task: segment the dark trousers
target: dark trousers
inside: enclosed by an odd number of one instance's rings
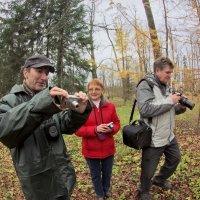
[[[98,197],[104,197],[105,195],[109,190],[110,186],[110,182],[112,174],[112,169],[114,160],[114,156],[110,156],[104,159],[96,159],[86,158],[86,160],[90,170],[90,173],[94,189],[97,196]]]
[[[161,181],[161,182],[166,180],[167,179],[173,174],[177,167],[180,161],[181,157],[179,147],[175,137],[168,145],[161,147],[152,147],[146,148],[142,150],[141,174],[140,180],[141,184],[141,191],[145,193],[150,191],[151,184],[151,180],[154,175],[155,172],[161,157],[162,157],[163,153],[165,157],[165,161],[163,165],[160,169],[159,173],[155,176],[156,180]]]

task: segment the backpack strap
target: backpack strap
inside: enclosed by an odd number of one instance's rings
[[[137,83],[136,88],[137,88],[138,86],[142,81],[146,81],[153,91],[154,83],[152,81],[147,78],[143,78]],[[129,120],[129,124],[130,124],[133,118],[135,108],[137,101],[135,97],[134,102],[132,108],[132,109]],[[149,123],[151,123],[152,119],[152,117],[150,118],[148,118]]]
[[[131,113],[129,121],[129,125],[130,124],[133,118],[135,108],[137,100],[135,99],[134,98],[134,103],[133,104]]]
[[[137,88],[142,81],[146,81],[151,88],[153,89],[154,85],[153,81],[150,80],[150,79],[143,77],[145,78],[143,78],[137,83],[136,88]]]

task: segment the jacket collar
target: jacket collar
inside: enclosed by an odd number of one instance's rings
[[[147,74],[145,77],[145,79],[148,79],[152,84],[157,86],[158,87],[159,87],[163,95],[164,94],[166,93],[167,85],[163,84],[155,73],[149,73],[151,74]]]
[[[108,102],[108,100],[102,95],[99,106],[103,106],[107,104]],[[89,99],[92,105],[92,107],[95,107],[95,105],[91,99],[90,97]]]
[[[31,96],[34,96],[36,93],[32,90],[31,90],[25,81],[24,79],[23,84],[24,89],[26,92],[27,93]]]

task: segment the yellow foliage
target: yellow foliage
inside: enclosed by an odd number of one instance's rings
[[[120,71],[122,72],[118,71],[119,76],[122,78],[128,77],[127,76],[129,73],[129,71],[125,70],[124,71]]]
[[[94,59],[89,59],[88,62],[89,64],[94,66],[95,64],[96,66],[96,63]]]

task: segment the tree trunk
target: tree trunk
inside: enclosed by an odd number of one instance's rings
[[[200,1],[198,0],[192,0],[192,2],[193,2],[195,7],[197,11],[197,14],[199,21],[200,24]]]
[[[145,62],[144,59],[145,58],[143,54],[142,56],[144,50],[144,46],[142,44],[141,46],[140,39],[141,35],[138,30],[139,30],[138,23],[137,25],[137,20],[135,17],[134,22],[135,35],[135,39],[137,46],[136,52],[137,52],[139,60],[139,68],[138,68],[136,73],[138,73],[138,80],[140,80],[143,76],[143,69],[145,69],[144,62]],[[146,70],[145,73],[147,72]]]
[[[168,29],[167,14],[166,5],[165,4],[165,0],[163,0],[164,14],[165,25],[166,35],[166,55],[168,58],[168,43],[169,33]]]
[[[61,87],[62,88],[63,72],[63,29],[60,30],[59,40],[58,45],[59,43],[58,47],[57,62],[57,71],[58,87]]]
[[[128,99],[130,95],[130,82],[129,73],[127,73],[125,77],[121,75],[120,76],[122,83],[123,93],[123,97],[125,103]],[[120,67],[119,58],[118,58],[116,49],[114,44],[110,36],[109,31],[107,28],[105,28],[107,35],[112,47],[114,53],[116,66],[117,66],[117,71],[118,69],[119,74],[122,74],[124,69],[125,69],[125,66],[121,66],[124,67],[121,69]],[[123,63],[123,65],[125,65],[124,56],[124,52],[122,55]]]
[[[175,63],[175,53],[174,44],[172,32],[171,27],[169,27],[169,31],[170,35],[169,33],[170,44],[171,50],[172,54],[171,52],[172,55],[171,55],[173,63]]]
[[[94,49],[94,45],[93,34],[94,28],[93,30],[94,25],[95,9],[95,3],[96,2],[92,1],[92,7],[90,11],[90,31],[89,31],[91,43],[90,46],[90,52],[92,67],[91,65],[92,69],[91,70],[93,80],[95,78],[97,78],[97,66],[95,56]]]
[[[125,76],[127,77],[122,78],[122,82],[123,94],[123,98],[125,104],[129,98],[130,94],[130,89],[129,91],[130,86],[129,75]]]
[[[162,55],[161,52],[160,43],[157,35],[157,31],[155,25],[153,16],[149,0],[143,0],[143,4],[145,11],[148,23],[149,30],[152,44],[153,51],[154,57],[155,59],[161,56]]]

